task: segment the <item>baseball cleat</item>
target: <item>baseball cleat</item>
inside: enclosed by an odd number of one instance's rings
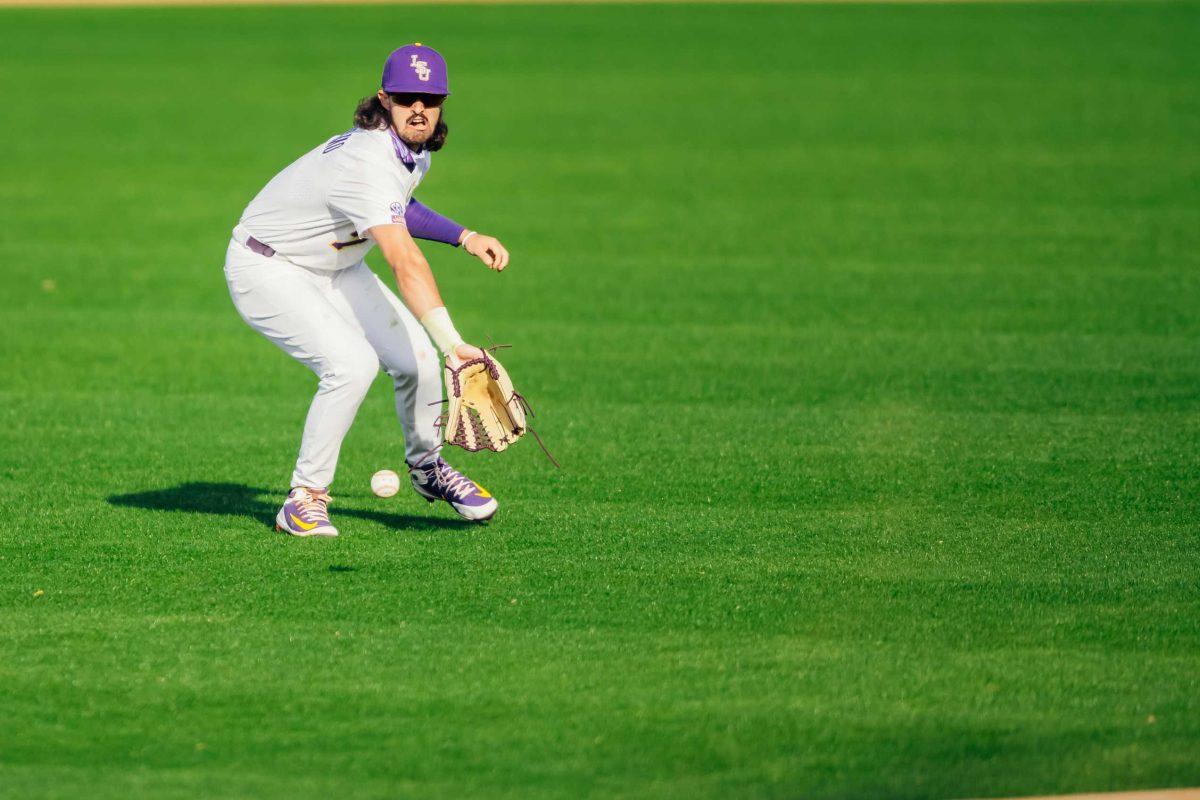
[[[295,486],[291,491],[276,518],[276,530],[298,537],[337,537],[338,531],[330,522],[327,506],[331,499],[327,491]]]
[[[415,491],[431,503],[437,500],[445,500],[461,517],[473,521],[486,521],[496,513],[498,506],[496,499],[485,489],[452,467],[440,457],[420,467],[410,467],[410,477]]]

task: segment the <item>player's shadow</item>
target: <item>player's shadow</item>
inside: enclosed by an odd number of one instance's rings
[[[234,483],[188,482],[169,488],[109,496],[107,500],[111,505],[163,511],[172,511],[230,516],[246,516],[273,527],[280,498],[277,492]],[[405,529],[446,529],[461,528],[469,524],[435,517],[425,517],[334,506],[335,525],[337,516],[355,517],[372,521],[392,528]]]

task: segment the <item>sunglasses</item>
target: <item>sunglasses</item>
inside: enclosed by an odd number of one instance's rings
[[[426,108],[436,108],[441,106],[445,100],[445,96],[440,95],[412,92],[414,93],[389,93],[389,96],[395,104],[407,107],[413,106],[419,99]]]

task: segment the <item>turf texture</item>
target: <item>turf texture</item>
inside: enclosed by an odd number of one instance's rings
[[[1200,5],[1111,3],[1058,5],[362,7],[0,11],[3,159],[0,306],[0,797],[951,797],[1200,785]],[[565,466],[555,471],[531,442],[504,454],[453,459],[503,503],[492,525],[472,528],[407,492],[384,502],[367,488],[375,469],[400,466],[403,451],[384,379],[375,384],[343,451],[333,508],[341,539],[298,542],[271,532],[315,379],[242,324],[229,302],[220,268],[230,228],[260,185],[299,154],[342,129],[391,48],[416,38],[442,49],[451,63],[450,140],[417,196],[511,247],[512,268],[498,277],[449,247],[426,247],[460,329],[471,339],[514,343],[505,361],[536,407],[539,430]]]

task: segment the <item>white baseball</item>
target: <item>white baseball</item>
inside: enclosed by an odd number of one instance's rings
[[[400,479],[397,473],[391,470],[384,469],[376,472],[371,479],[371,487],[374,494],[382,498],[390,497],[394,495],[399,491],[400,485]]]

